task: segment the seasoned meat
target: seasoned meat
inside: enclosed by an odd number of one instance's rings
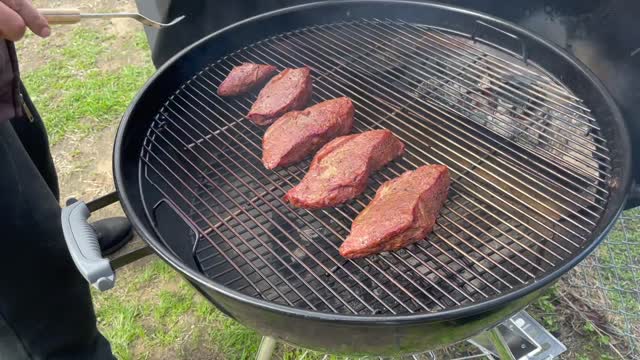
[[[233,96],[240,95],[249,91],[264,83],[274,75],[276,74],[277,70],[276,66],[250,63],[244,63],[241,65],[233,68],[222,83],[218,87],[217,93],[221,96]]]
[[[340,254],[347,258],[357,258],[385,251],[397,250],[422,239],[431,232],[435,224],[436,218],[447,197],[450,181],[448,169],[445,165],[426,165],[412,171],[408,171],[396,178],[382,184],[370,204],[357,216],[352,225],[350,234],[339,249]]]
[[[318,103],[302,111],[294,111],[286,113],[271,125],[265,134],[263,140],[263,162],[266,168],[271,169],[281,166],[287,166],[303,159],[317,150],[335,137],[348,134],[351,130],[353,122],[354,108],[352,101],[347,96]]]
[[[297,207],[314,209],[335,206],[359,195],[365,190],[369,175],[402,154],[404,150],[404,144],[390,131],[385,129],[368,131],[363,133],[339,137],[328,143],[319,150],[312,161],[308,172],[300,183],[289,191],[285,196],[285,200]]]
[[[258,125],[269,125],[277,118],[289,111],[304,109],[311,98],[312,92],[312,81],[309,68],[287,69],[272,78],[260,92],[256,100],[246,117]]]

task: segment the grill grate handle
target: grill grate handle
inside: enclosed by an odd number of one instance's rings
[[[480,25],[484,26],[491,29],[501,33],[505,35],[518,41],[520,45],[521,49],[521,59],[526,65],[528,58],[528,54],[525,42],[519,37],[504,30],[498,28],[492,25],[486,23],[480,20],[476,20],[476,24],[473,31],[471,35],[471,38],[475,43],[476,39],[478,30]]]
[[[181,16],[168,23],[162,23],[148,18],[138,13],[129,13],[125,12],[117,13],[82,13],[79,9],[71,8],[64,9],[40,9],[38,10],[48,21],[50,25],[71,24],[79,23],[82,19],[91,18],[104,18],[108,19],[113,18],[129,18],[137,21],[144,25],[157,29],[174,25],[186,17],[185,16]]]

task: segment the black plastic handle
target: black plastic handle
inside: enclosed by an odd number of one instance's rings
[[[97,235],[94,230],[88,222],[91,212],[98,210],[118,201],[118,196],[115,191],[86,203],[73,199],[67,200],[67,206],[62,209],[61,218],[65,240],[73,261],[81,274],[88,282],[101,291],[107,290],[113,287],[115,283],[115,270],[132,262],[153,253],[151,249],[146,245],[115,257],[110,260],[102,256]]]
[[[91,212],[83,201],[78,201],[62,209],[61,218],[64,236],[70,254],[77,268],[81,274],[86,280],[100,291],[104,291],[113,287],[115,282],[115,274],[108,259],[103,258],[101,253],[97,235],[95,231],[88,222]]]

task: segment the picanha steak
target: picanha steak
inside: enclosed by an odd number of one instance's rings
[[[312,160],[309,170],[300,183],[289,191],[285,196],[285,200],[297,207],[313,209],[335,206],[355,197],[362,193],[366,188],[369,175],[402,154],[404,150],[404,145],[390,130],[374,130],[356,134],[339,137],[328,143],[321,148]]]
[[[260,85],[264,84],[268,80],[278,72],[276,66],[250,63],[244,63],[233,68],[222,83],[218,86],[217,93],[221,96],[235,96],[243,94],[252,90]]]
[[[350,234],[339,249],[340,254],[347,258],[357,258],[385,251],[397,250],[422,239],[433,230],[438,213],[447,197],[450,181],[448,168],[443,165],[426,165],[412,171],[408,171],[396,178],[383,183],[377,191],[375,197],[365,209],[353,221]]]
[[[301,111],[292,111],[287,113],[274,122],[268,129],[263,138],[263,154],[262,159],[266,168],[271,169],[282,166],[287,166],[297,162],[312,154],[325,144],[336,137],[348,134],[351,130],[353,124],[354,108],[352,101],[347,96],[319,103]]]
[[[309,68],[304,67],[295,69],[286,69],[271,79],[260,92],[256,100],[248,113],[247,118],[258,125],[269,125],[279,117],[290,111],[304,109],[311,98],[312,92],[312,81]]]

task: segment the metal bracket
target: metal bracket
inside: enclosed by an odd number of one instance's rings
[[[153,254],[153,250],[146,244],[143,246],[122,254],[118,253],[113,257],[110,258],[111,267],[114,271],[119,268],[129,264],[139,259]],[[87,208],[92,212],[103,208],[119,201],[118,193],[114,191],[86,203]],[[68,205],[77,202],[75,198],[71,198],[66,201]]]
[[[501,359],[526,360],[545,360],[555,358],[567,350],[565,346],[529,315],[525,311],[521,311],[511,318],[500,324],[490,331],[481,334],[467,341],[477,347],[487,355]]]
[[[86,203],[87,206],[91,212],[101,209],[118,201],[119,201],[118,193],[114,191],[106,195],[100,197]]]
[[[154,253],[152,249],[146,244],[141,247],[123,254],[119,254],[111,259],[111,265],[114,271],[121,267],[122,267],[142,258]]]

